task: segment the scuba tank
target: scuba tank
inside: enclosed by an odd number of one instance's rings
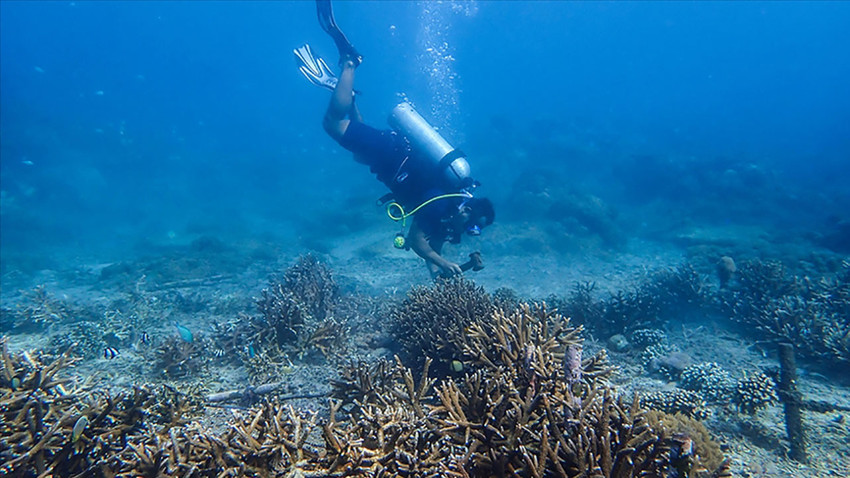
[[[473,183],[470,173],[470,167],[462,151],[454,148],[407,102],[402,102],[393,108],[388,119],[390,126],[408,139],[414,151],[426,161],[431,162],[437,168],[438,174],[449,188],[458,190],[470,187]]]

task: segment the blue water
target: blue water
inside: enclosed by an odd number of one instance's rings
[[[850,28],[850,2],[477,2],[335,2],[336,20],[366,59],[357,72],[358,101],[367,121],[379,127],[403,93],[468,156],[484,193],[496,201],[498,223],[553,220],[512,200],[522,187],[517,178],[538,174],[548,195],[567,189],[596,197],[622,212],[616,218],[626,236],[640,234],[630,225],[651,223],[746,224],[823,235],[835,234],[834,226],[850,218],[850,87]],[[297,72],[291,50],[307,41],[335,67],[335,46],[318,26],[313,2],[1,2],[0,7],[0,173],[3,271],[54,266],[71,256],[111,262],[150,245],[184,243],[203,234],[229,241],[261,236],[273,240],[374,227],[395,228],[371,208],[383,187],[323,132],[320,123],[329,93],[308,84]],[[347,229],[333,226],[354,216]]]

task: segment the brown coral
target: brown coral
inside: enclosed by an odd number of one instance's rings
[[[493,309],[492,300],[483,288],[468,280],[459,277],[450,279],[440,280],[432,286],[415,287],[409,291],[406,298],[392,313],[393,334],[400,343],[403,356],[408,363],[422,364],[427,356],[434,359],[439,372],[447,373],[449,364],[461,356],[464,331],[477,320],[489,317]]]

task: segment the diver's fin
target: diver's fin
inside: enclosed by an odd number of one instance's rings
[[[313,84],[333,91],[337,84],[338,80],[323,59],[314,55],[309,45],[307,44],[293,50],[296,60],[299,66],[299,71]]]
[[[336,23],[333,14],[331,0],[316,0],[318,20],[322,29],[331,36],[338,49],[340,57],[340,64],[348,60],[352,60],[357,67],[362,61],[362,56],[348,40]]]

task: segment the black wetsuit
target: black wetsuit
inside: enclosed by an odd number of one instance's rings
[[[411,211],[429,199],[451,192],[439,187],[434,165],[430,162],[417,157],[404,136],[392,130],[379,130],[361,122],[351,121],[339,144],[356,155],[355,160],[370,167],[370,171],[376,175],[378,179],[388,187],[393,194],[393,199],[404,207],[406,211]],[[461,235],[449,229],[445,220],[450,217],[460,204],[461,198],[445,198],[433,202],[425,206],[415,214],[419,226],[428,237],[440,237],[452,243],[458,243]]]

